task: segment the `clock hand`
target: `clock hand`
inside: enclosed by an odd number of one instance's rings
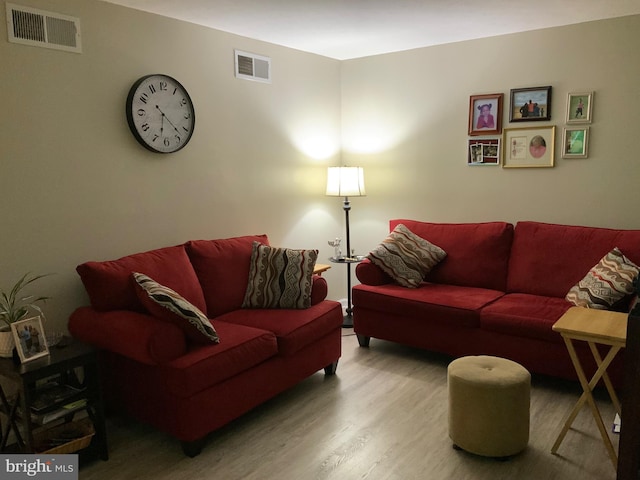
[[[174,129],[178,134],[180,133],[176,126],[170,121],[162,111],[158,105],[155,105],[156,109],[161,113],[163,120],[166,119],[166,120]]]

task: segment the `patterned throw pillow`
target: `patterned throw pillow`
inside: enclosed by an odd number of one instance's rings
[[[384,241],[366,256],[371,262],[379,267],[399,284],[409,288],[417,288],[421,283],[425,275],[435,266],[446,257],[446,252],[439,247],[429,242],[410,231],[405,225],[399,223]]]
[[[311,301],[312,276],[319,250],[296,250],[284,248],[278,248],[254,242],[252,253],[248,284],[242,307],[247,308],[277,308],[304,309],[310,307]]]
[[[565,299],[577,306],[589,308],[606,310],[610,308],[618,301],[634,292],[633,282],[637,278],[640,268],[623,255],[621,251],[616,247],[601,259],[598,264],[591,268],[585,277],[567,293]]]
[[[141,302],[152,315],[175,324],[183,330],[188,338],[196,343],[204,344],[219,343],[219,338],[213,326],[204,313],[173,290],[156,282],[145,274],[134,272],[133,276],[137,285],[136,292]]]

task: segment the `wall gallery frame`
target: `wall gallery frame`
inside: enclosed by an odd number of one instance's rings
[[[545,126],[543,127],[519,128],[508,128],[504,129],[502,159],[503,157],[503,168],[546,167],[554,167],[555,133],[556,126]]]
[[[472,166],[487,165],[496,166],[500,165],[500,138],[495,138],[493,139],[472,139],[468,140],[468,165]]]
[[[592,105],[594,92],[575,92],[568,94],[567,102],[566,123],[569,124],[580,124],[591,123],[592,119]]]
[[[11,327],[17,351],[20,359],[22,363],[29,361],[48,355],[49,352],[40,316],[34,317],[12,323]]]
[[[469,124],[468,133],[470,136],[481,135],[493,135],[502,133],[502,113],[503,93],[495,93],[497,94],[474,95],[470,96],[469,115]]]
[[[510,122],[542,121],[551,119],[551,96],[552,86],[544,86],[542,87],[536,87],[515,89],[511,89],[510,94]]]
[[[562,158],[569,159],[578,159],[587,158],[588,154],[589,127],[577,127],[573,128],[569,127],[565,127],[563,131],[563,143]]]

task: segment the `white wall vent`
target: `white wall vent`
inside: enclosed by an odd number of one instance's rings
[[[246,52],[235,50],[235,76],[239,78],[267,83],[271,83],[271,58]]]
[[[80,23],[79,18],[8,3],[6,5],[7,10],[8,38],[9,42],[62,50],[81,54]]]

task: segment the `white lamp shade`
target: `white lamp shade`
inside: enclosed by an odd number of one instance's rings
[[[326,194],[328,196],[340,196],[344,197],[359,196],[366,196],[364,181],[363,167],[328,167]]]

